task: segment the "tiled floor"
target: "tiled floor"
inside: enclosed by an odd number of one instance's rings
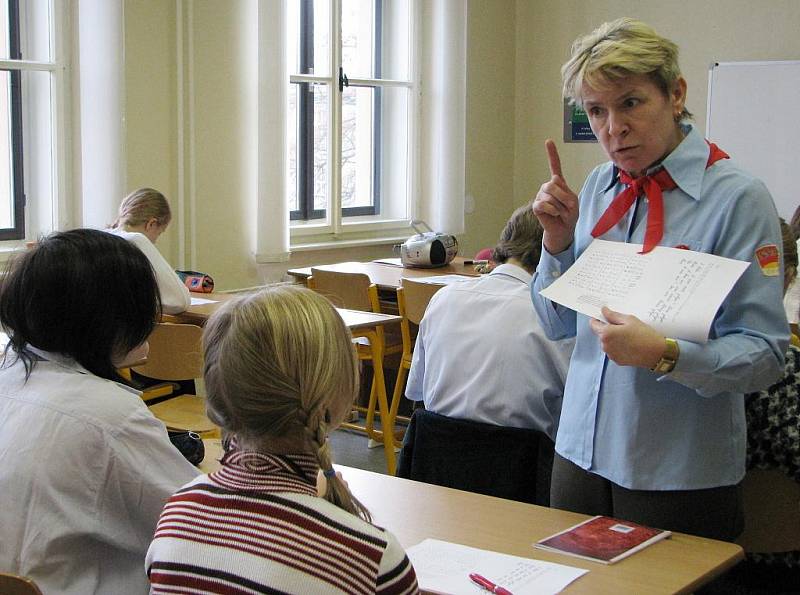
[[[375,448],[368,448],[368,438],[363,434],[346,430],[337,430],[331,435],[330,440],[333,455],[333,459],[335,463],[382,473],[387,473],[383,449],[382,445]]]

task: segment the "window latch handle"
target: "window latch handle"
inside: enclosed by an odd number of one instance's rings
[[[349,87],[349,81],[348,77],[344,73],[343,69],[340,65],[339,70],[339,92],[343,92],[344,87]]]

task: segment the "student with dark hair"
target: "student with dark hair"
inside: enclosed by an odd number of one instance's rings
[[[136,391],[124,385],[116,370],[141,359],[147,352],[147,338],[160,312],[158,293],[150,263],[134,245],[103,231],[80,229],[53,234],[12,261],[0,287],[0,323],[10,339],[0,365],[0,491],[3,495],[0,518],[3,535],[0,569],[31,577],[45,593],[147,592],[147,580],[143,568],[144,556],[162,505],[174,489],[198,473],[170,443],[164,425],[153,417]]]

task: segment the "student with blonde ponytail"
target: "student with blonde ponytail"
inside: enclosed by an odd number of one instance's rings
[[[155,246],[156,241],[167,228],[171,220],[171,211],[167,200],[163,194],[151,188],[139,188],[125,197],[120,205],[117,219],[107,231],[123,238],[134,244],[148,259],[154,271],[160,295],[163,313],[176,314],[184,311],[192,304],[189,291],[172,267],[164,258]]]
[[[223,429],[227,446],[220,470],[188,483],[171,498],[165,507],[147,557],[147,570],[154,594],[177,588],[182,592],[227,593],[238,588],[261,592],[315,593],[418,593],[414,569],[394,536],[370,523],[369,513],[333,470],[327,435],[342,422],[358,390],[358,370],[349,332],[331,304],[319,295],[301,287],[279,286],[229,302],[211,318],[204,332],[205,370],[209,417]],[[320,470],[325,479],[318,495],[317,478]]]

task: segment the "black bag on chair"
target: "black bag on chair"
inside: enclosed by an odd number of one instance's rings
[[[202,440],[198,434],[190,431],[168,431],[169,437],[172,443],[191,464],[198,465],[203,461],[205,453],[205,448]]]

